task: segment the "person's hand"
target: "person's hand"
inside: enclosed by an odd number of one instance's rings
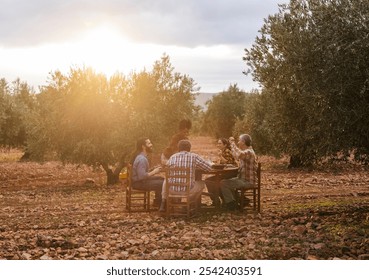
[[[162,168],[163,167],[158,167],[154,169],[154,174],[157,174],[161,172]]]
[[[235,142],[230,142],[231,149],[235,149],[237,147]]]

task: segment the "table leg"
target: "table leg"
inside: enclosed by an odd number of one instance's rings
[[[214,192],[215,190],[215,196],[216,196],[214,200],[215,204],[215,208],[221,208],[220,199],[221,189],[220,191],[221,183],[221,177],[219,173],[216,173],[215,176],[215,184],[216,186]]]

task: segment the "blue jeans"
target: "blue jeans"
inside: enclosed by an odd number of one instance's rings
[[[133,186],[131,186],[135,189],[140,190],[154,191],[155,193],[155,199],[157,202],[161,202],[161,195],[164,178],[159,176],[151,176],[146,179],[138,181],[133,182]]]

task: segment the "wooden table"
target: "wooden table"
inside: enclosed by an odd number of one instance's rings
[[[213,175],[215,176],[215,180],[214,180],[216,188],[215,189],[215,196],[218,197],[220,196],[220,192],[221,180],[226,179],[237,177],[238,171],[238,167],[226,167],[223,169],[211,169],[213,170],[207,172],[201,171],[201,175]],[[219,200],[215,198],[215,208],[220,208]]]

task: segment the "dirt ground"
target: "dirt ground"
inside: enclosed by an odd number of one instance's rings
[[[89,168],[50,162],[42,164],[16,162],[11,154],[3,152],[0,163],[0,259],[186,259],[369,259],[369,178],[368,167],[345,165],[320,171],[288,170],[285,161],[260,156],[262,167],[262,214],[220,211],[204,213],[189,220],[178,218],[167,218],[160,216],[157,212],[128,214],[125,209],[125,190],[123,184],[107,187],[103,172],[94,172]],[[216,152],[211,138],[197,137],[192,139],[194,151],[206,156]]]

